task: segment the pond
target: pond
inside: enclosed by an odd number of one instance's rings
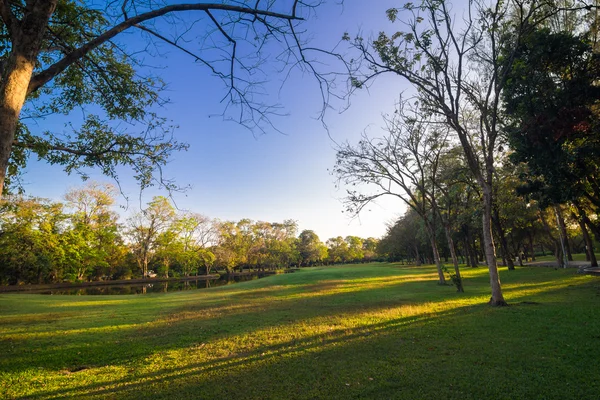
[[[227,285],[245,281],[258,279],[270,275],[258,273],[236,276],[231,276],[225,275],[215,279],[196,279],[177,280],[141,283],[106,285],[87,287],[76,287],[49,289],[34,291],[27,291],[27,293],[31,293],[51,295],[123,295],[134,294],[163,293],[190,290],[202,289]]]

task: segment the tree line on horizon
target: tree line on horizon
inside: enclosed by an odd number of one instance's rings
[[[92,182],[85,186],[69,190],[62,202],[22,196],[6,196],[0,205],[0,284],[30,284],[140,278],[152,276],[167,277],[179,277],[250,270],[262,271],[338,263],[367,262],[379,259],[377,251],[378,239],[353,236],[329,238],[324,244],[313,230],[305,230],[299,233],[297,224],[293,219],[280,222],[267,222],[244,219],[237,221],[223,221],[211,219],[199,213],[177,211],[167,197],[155,196],[145,209],[131,215],[122,224],[113,208],[116,192],[112,185]]]

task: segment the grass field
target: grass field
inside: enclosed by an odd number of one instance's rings
[[[484,304],[488,298],[488,280],[486,268],[464,270],[466,294],[458,294],[452,286],[437,286],[434,267],[409,267],[392,264],[370,264],[305,269],[299,272],[212,289],[178,293],[131,296],[53,296],[10,294],[0,295],[0,398],[52,399],[56,398],[273,399],[598,399],[600,395],[600,278],[578,275],[575,270],[557,270],[550,268],[519,268],[515,271],[501,270],[504,293],[511,307],[492,308]]]

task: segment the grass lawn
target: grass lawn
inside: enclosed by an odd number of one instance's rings
[[[545,256],[540,256],[536,257],[536,261],[550,261],[555,262],[557,258],[553,255],[547,255]],[[576,254],[572,254],[573,260],[574,261],[586,261],[586,254],[582,253],[578,253]],[[600,253],[595,253],[597,259],[600,259]]]
[[[168,294],[120,296],[54,296],[11,294],[0,295],[0,398],[52,399],[56,398],[173,399],[350,399],[596,399],[600,398],[600,278],[578,275],[575,270],[557,270],[550,268],[519,268],[515,271],[500,270],[504,293],[511,307],[492,308],[484,304],[489,297],[487,269],[464,269],[466,294],[456,293],[453,287],[437,285],[434,267],[408,267],[395,264],[369,264],[316,268],[218,288]]]

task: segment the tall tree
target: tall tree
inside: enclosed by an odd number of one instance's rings
[[[430,185],[436,180],[439,158],[444,148],[445,134],[420,116],[421,108],[411,108],[407,101],[403,101],[398,106],[395,117],[386,118],[386,137],[371,138],[364,134],[356,147],[346,143],[338,148],[334,172],[340,181],[352,188],[347,190],[348,194],[346,201],[348,211],[357,215],[366,205],[382,196],[394,196],[400,199],[423,219],[429,238],[440,284],[445,284],[445,279],[442,262],[440,258],[436,233],[437,216],[435,199],[437,187]],[[356,184],[365,185],[372,191],[364,193],[362,188],[355,189]]]
[[[537,13],[541,4],[548,4],[550,14],[556,12],[557,8],[545,0],[527,2],[513,1],[496,1],[491,3],[476,0],[468,2],[464,11],[456,18],[450,2],[437,0],[424,0],[417,4],[408,2],[403,8],[391,8],[387,12],[390,21],[403,24],[402,29],[390,34],[381,32],[375,40],[369,41],[361,37],[356,38],[352,43],[360,54],[350,66],[353,71],[351,82],[355,88],[365,87],[369,81],[383,73],[396,74],[412,85],[421,101],[430,113],[453,130],[460,142],[469,168],[481,190],[482,198],[481,202],[484,249],[489,271],[491,290],[490,304],[496,306],[506,305],[502,292],[497,265],[495,247],[492,233],[493,187],[496,154],[502,129],[501,123],[502,111],[500,100],[514,61],[515,44],[519,43],[523,34],[544,15]],[[344,39],[351,40],[349,35],[345,35]]]
[[[561,221],[559,204],[587,199],[593,206],[596,213],[600,210],[600,163],[596,157],[600,152],[600,141],[598,133],[600,126],[599,96],[600,92],[597,82],[600,75],[600,56],[594,51],[592,43],[587,35],[576,36],[570,32],[552,32],[548,29],[536,29],[524,37],[515,55],[517,61],[510,72],[503,100],[509,116],[507,131],[510,144],[513,149],[512,158],[515,163],[523,162],[527,165],[526,176],[528,183],[526,188],[530,192],[535,192],[542,202],[542,206],[554,205]]]

